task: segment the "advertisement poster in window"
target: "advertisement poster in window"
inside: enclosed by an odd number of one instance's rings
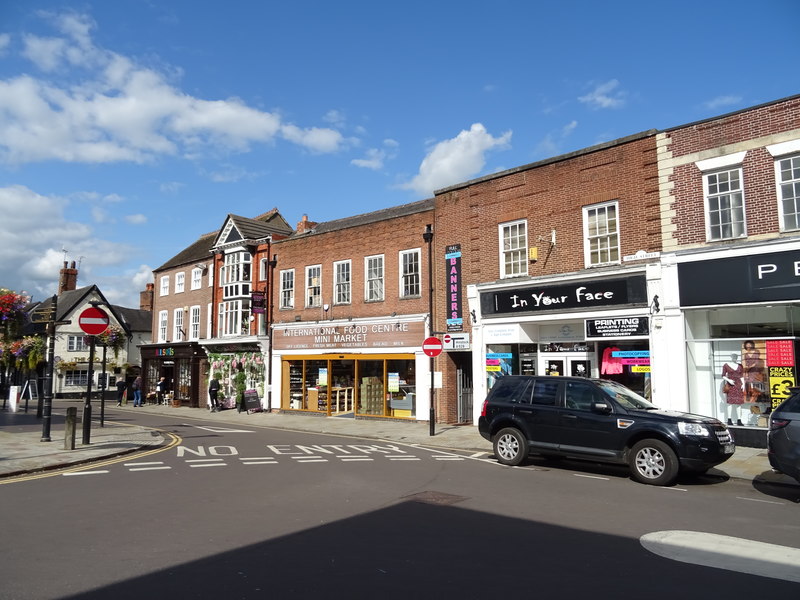
[[[772,408],[775,408],[790,395],[790,388],[797,386],[796,369],[793,344],[792,340],[771,340],[765,342],[766,350],[766,360],[769,389],[768,393]],[[743,348],[748,344],[744,342]]]

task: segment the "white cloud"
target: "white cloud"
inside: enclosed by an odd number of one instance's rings
[[[383,168],[384,162],[386,155],[385,151],[373,148],[367,150],[363,159],[355,159],[351,160],[351,164],[358,167],[371,169],[374,170],[379,170]]]
[[[467,180],[481,172],[485,164],[485,154],[491,150],[508,147],[512,134],[511,130],[498,137],[492,137],[481,123],[472,124],[470,131],[462,131],[454,138],[437,143],[423,160],[418,173],[411,181],[401,185],[401,189],[410,189],[421,195],[430,195],[435,190]]]
[[[340,128],[344,126],[346,121],[344,113],[336,109],[332,109],[326,113],[323,117],[323,121],[328,123],[335,127]]]
[[[621,108],[625,103],[626,92],[620,90],[615,91],[619,84],[619,80],[613,79],[606,82],[598,84],[589,94],[579,97],[578,100],[594,108]]]
[[[562,137],[566,137],[572,134],[573,131],[577,128],[578,124],[577,120],[573,120],[562,128]]]
[[[0,34],[0,56],[3,56],[8,47],[10,46],[11,38],[10,34]]]
[[[139,213],[137,214],[126,215],[124,218],[127,223],[134,225],[139,225],[147,223],[149,221],[145,215]]]
[[[344,139],[339,132],[334,130],[314,127],[305,129],[302,129],[292,124],[282,125],[281,132],[284,138],[315,152],[321,153],[338,151],[342,146]]]
[[[717,97],[704,103],[705,107],[712,110],[716,110],[741,103],[742,99],[742,96],[726,95]]]
[[[107,209],[97,206],[91,208],[92,219],[96,222],[100,224],[113,222],[109,213]]]
[[[169,182],[162,182],[159,186],[160,191],[163,193],[167,193],[174,194],[180,191],[186,184],[179,182],[171,181]]]
[[[319,154],[338,151],[345,140],[337,130],[321,127],[302,128],[282,122],[280,115],[251,108],[239,99],[209,100],[192,97],[169,83],[165,75],[137,64],[129,58],[95,46],[90,38],[94,23],[85,15],[40,13],[51,20],[63,36],[47,38],[25,34],[23,54],[45,72],[58,72],[61,80],[68,78],[80,83],[66,85],[24,74],[0,80],[0,160],[13,164],[53,160],[68,162],[104,163],[121,161],[143,163],[164,155],[195,157],[205,152],[230,151],[245,152],[254,143],[272,143],[278,136]],[[328,119],[340,118],[338,111],[330,111]]]
[[[64,247],[68,252],[70,259],[83,262],[78,285],[93,283],[93,272],[99,267],[112,267],[125,263],[136,250],[127,244],[103,239],[89,225],[69,220],[65,215],[69,207],[69,201],[63,198],[42,196],[23,185],[0,187],[0,204],[3,208],[3,217],[0,221],[0,245],[3,249],[3,259],[0,263],[0,286],[18,290],[28,290],[38,300],[56,293],[59,271],[64,261]]]

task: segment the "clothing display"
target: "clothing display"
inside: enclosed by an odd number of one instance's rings
[[[603,352],[601,370],[601,374],[612,375],[624,373],[624,369],[621,358],[613,356],[613,352],[620,352],[619,348],[615,346],[607,347]]]
[[[725,363],[722,368],[723,386],[723,391],[726,397],[727,404],[743,404],[745,395],[742,382],[744,373],[742,364]]]

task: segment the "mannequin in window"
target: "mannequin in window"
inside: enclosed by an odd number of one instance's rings
[[[744,370],[743,366],[740,362],[740,357],[738,353],[734,353],[730,355],[730,360],[723,364],[721,376],[723,381],[722,384],[722,390],[728,410],[728,416],[727,423],[730,425],[734,424],[732,419],[736,419],[736,424],[740,426],[743,424],[739,416],[739,411],[738,406],[744,403],[745,399],[744,380]]]
[[[765,377],[765,365],[760,353],[753,341],[749,340],[743,343],[743,370],[745,397],[745,401],[752,403],[763,401],[762,399],[766,392]]]

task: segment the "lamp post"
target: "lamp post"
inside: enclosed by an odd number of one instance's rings
[[[428,276],[429,298],[429,311],[428,318],[430,335],[434,335],[433,314],[433,287],[432,254],[432,248],[433,232],[431,224],[427,224],[423,236],[423,241],[427,244],[428,252]],[[429,436],[435,436],[435,419],[434,364],[434,358],[432,355],[429,360],[430,382],[430,388],[429,395],[430,399],[429,420]]]
[[[268,379],[267,384],[267,412],[272,412],[272,345],[273,341],[272,332],[273,306],[274,307],[273,299],[274,285],[273,287],[274,270],[277,264],[277,254],[274,254],[271,260],[268,261],[269,270],[268,283],[267,329],[268,347],[267,368],[268,372],[267,375]]]
[[[53,391],[54,353],[56,326],[58,296],[53,294],[50,315],[47,326],[48,340],[48,349],[46,373],[46,377],[44,385],[43,419],[42,426],[42,436],[40,441],[45,442],[51,442],[51,422]]]

